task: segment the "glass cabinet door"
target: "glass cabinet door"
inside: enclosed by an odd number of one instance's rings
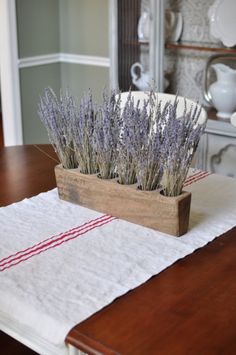
[[[164,16],[164,0],[110,0],[110,47],[111,69],[111,87],[118,88],[122,91],[135,90],[139,90],[143,91],[148,90],[153,86],[159,91],[163,91],[163,63],[164,41],[163,14]]]

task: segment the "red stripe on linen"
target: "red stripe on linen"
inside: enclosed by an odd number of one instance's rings
[[[23,255],[27,252],[32,250],[37,247],[42,245],[49,241],[56,239],[56,240],[61,236],[69,235],[81,229],[87,227],[85,226],[92,224],[90,223],[95,223],[100,220],[108,217],[109,215],[105,214],[107,215],[103,215],[95,219],[89,221],[79,226],[75,227],[71,229],[66,232],[60,233],[56,235],[50,237],[32,246],[17,252],[14,254],[9,255],[9,256],[4,258],[0,260],[0,267],[1,267],[4,261],[11,259],[18,255],[23,254]]]
[[[57,238],[57,239],[45,244],[38,248],[30,250],[32,252],[28,252],[18,257],[12,259],[5,262],[0,265],[0,272],[5,270],[13,266],[20,264],[20,263],[29,259],[36,255],[38,255],[50,249],[57,247],[66,242],[74,239],[94,229],[102,226],[116,219],[116,217],[106,215],[101,217],[86,223],[84,223],[88,226],[82,228],[81,227],[74,228],[75,232],[74,233],[70,233],[66,232],[62,234],[62,233],[59,234],[61,238]]]
[[[201,175],[207,173],[204,171],[199,171],[187,177],[184,183],[186,183],[193,179],[198,177],[201,176]]]
[[[201,172],[203,173],[195,177],[193,176],[192,178],[187,181],[185,181],[184,186],[185,187],[186,187],[208,176],[212,174],[209,172]]]

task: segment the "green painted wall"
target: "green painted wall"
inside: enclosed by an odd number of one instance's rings
[[[105,87],[109,88],[109,72],[108,68],[91,66],[75,64],[63,63],[61,65],[61,80],[63,88],[69,88],[70,92],[75,96],[79,98],[90,88],[94,94],[94,98],[99,102],[101,100],[101,96],[102,92]]]
[[[20,58],[59,52],[60,48],[59,29],[59,0],[16,0],[17,21],[18,33],[18,49]]]
[[[60,46],[62,52],[98,56],[108,56],[108,38],[109,34],[108,25],[108,0],[60,0]]]
[[[16,0],[19,57],[21,58],[61,52],[97,56],[103,56],[108,57],[108,4],[109,0]],[[44,65],[20,69],[21,100],[22,108],[23,138],[25,144],[48,142],[47,134],[45,129],[38,118],[37,109],[37,105],[40,95],[45,87],[50,86],[59,92],[60,87],[65,88],[67,86],[74,95],[80,97],[89,88],[91,88],[96,99],[100,100],[101,93],[104,87],[109,87],[109,68],[63,63],[59,64]]]
[[[21,69],[20,74],[21,95],[22,109],[23,132],[23,136],[24,144],[43,143],[48,143],[48,139],[46,130],[39,118],[37,112],[40,95],[42,95],[44,91],[44,88],[50,86],[58,94],[60,90],[61,83],[60,76],[60,64],[51,64],[47,65],[37,66],[34,67]]]
[[[101,94],[104,88],[109,86],[109,73],[108,68],[96,67],[74,64],[69,64],[64,63],[60,64],[53,64],[21,69],[20,74],[21,95],[23,130],[23,136],[24,144],[48,143],[48,139],[46,130],[39,118],[37,114],[39,98],[44,93],[44,88],[50,86],[58,95],[61,87],[64,89],[68,87],[70,91],[76,98],[80,99],[84,92],[91,88],[94,95],[94,99],[99,103],[101,100]]]

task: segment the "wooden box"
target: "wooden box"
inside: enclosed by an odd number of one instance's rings
[[[137,189],[137,185],[121,185],[115,179],[109,180],[100,179],[95,175],[89,175],[81,174],[78,169],[67,170],[58,165],[55,169],[56,180],[58,189],[59,197],[64,200],[75,203],[88,208],[104,213],[141,225],[169,234],[176,236],[180,236],[186,233],[188,229],[189,221],[191,198],[191,193],[187,192],[183,192],[180,196],[174,197],[166,197],[160,194],[160,191],[142,191]]]

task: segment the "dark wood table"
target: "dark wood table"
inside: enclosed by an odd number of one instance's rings
[[[27,145],[23,146],[0,148],[0,206],[8,205],[8,204],[19,201],[27,197],[31,197],[41,192],[54,188],[56,185],[54,174],[54,166],[59,163],[56,155],[50,145]]]
[[[218,355],[236,355],[236,229],[234,228],[206,246],[174,264],[136,289],[119,298],[111,304],[72,329],[66,337],[66,342],[89,354],[162,355]],[[1,206],[32,196],[38,193],[55,187],[54,173],[53,169],[57,161],[51,146],[29,146],[6,148],[0,150],[0,202]],[[15,352],[11,352],[10,347],[5,347],[9,350],[4,354],[34,354],[32,352]]]
[[[50,190],[56,186],[54,174],[54,167],[58,162],[57,158],[51,146],[47,145],[33,146],[29,146],[18,146],[14,147],[0,148],[0,207],[31,197],[41,192]],[[0,332],[0,354],[9,355],[34,355],[36,353],[8,336],[2,332]]]

